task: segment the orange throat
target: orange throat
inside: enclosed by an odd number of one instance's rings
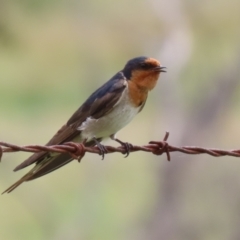
[[[135,71],[132,75],[131,79],[129,80],[128,81],[129,92],[130,98],[131,98],[134,105],[135,106],[137,107],[144,103],[146,101],[148,94],[149,91],[153,89],[156,85],[160,73],[158,72],[149,72]]]

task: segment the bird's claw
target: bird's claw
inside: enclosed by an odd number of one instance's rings
[[[125,149],[125,157],[124,155],[125,158],[129,156],[130,152],[133,147],[134,146],[130,143],[126,142],[122,142],[121,144]]]
[[[127,142],[123,142],[120,140],[115,138],[114,140],[121,144],[121,146],[125,149],[125,153],[122,154],[125,154],[125,158],[129,156],[130,153],[132,148],[133,148],[133,145],[132,144]]]
[[[105,146],[99,143],[98,145],[97,143],[97,147],[98,147],[100,151],[99,155],[102,156],[102,160],[104,160],[105,154],[108,152]]]
[[[102,160],[104,160],[105,154],[108,153],[108,152],[105,146],[100,143],[96,138],[92,139],[95,141],[96,145],[98,148],[100,152],[99,153],[100,156],[102,156]]]

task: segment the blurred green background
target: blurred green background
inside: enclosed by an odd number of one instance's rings
[[[240,80],[240,0],[205,0],[201,1],[187,0],[112,1],[50,0],[46,1],[32,0],[1,0],[0,5],[0,140],[21,145],[46,143],[49,139],[91,93],[125,65],[127,60],[134,57],[144,55],[159,59],[168,69],[167,74],[162,74],[157,86],[151,93],[144,110],[133,122],[117,135],[120,139],[139,145],[145,144],[150,140],[161,140],[166,130],[170,131],[169,143],[175,145],[195,145],[231,149],[240,147]],[[228,157],[215,158],[204,155],[190,156],[179,153],[172,154],[172,161],[167,163],[165,155],[159,157],[141,152],[132,154],[126,159],[120,154],[107,155],[103,162],[99,156],[87,154],[80,164],[73,162],[53,173],[34,181],[25,183],[11,193],[0,196],[0,239],[16,239],[97,240],[101,239],[128,240],[160,239],[169,240],[213,240],[240,239],[240,160]],[[0,190],[4,190],[23,175],[27,170],[13,173],[12,169],[30,155],[26,153],[4,154],[0,168]],[[110,140],[106,144],[114,144]]]

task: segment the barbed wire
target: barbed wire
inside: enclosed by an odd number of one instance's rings
[[[171,158],[170,152],[181,152],[185,154],[207,154],[216,157],[225,156],[240,157],[240,149],[232,150],[226,150],[211,148],[206,148],[194,146],[188,146],[178,147],[170,145],[167,141],[169,136],[169,132],[166,133],[162,141],[150,141],[148,145],[140,146],[129,144],[130,148],[129,147],[129,152],[134,152],[139,151],[150,152],[156,155],[161,155],[165,153],[169,162]],[[68,142],[60,145],[45,146],[39,145],[34,145],[20,146],[4,142],[0,142],[0,162],[3,154],[13,152],[19,152],[19,151],[36,153],[37,152],[49,152],[66,153],[70,154],[73,158],[78,159],[82,158],[85,154],[87,152],[101,155],[101,150],[97,146],[89,147],[86,146],[81,143]],[[116,147],[110,146],[103,146],[106,151],[105,155],[106,154],[117,152],[124,154],[128,153],[126,148],[123,146]]]

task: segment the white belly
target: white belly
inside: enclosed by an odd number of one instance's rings
[[[131,103],[128,96],[128,89],[126,88],[121,98],[118,103],[114,106],[112,111],[105,116],[98,119],[91,118],[91,117],[87,118],[78,129],[82,131],[81,134],[81,139],[92,139],[93,137],[100,138],[108,137],[113,134],[114,134],[129,123],[136,115],[139,111],[139,107],[134,107]]]

